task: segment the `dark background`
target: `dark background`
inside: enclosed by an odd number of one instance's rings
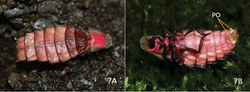
[[[250,23],[250,4],[249,0],[127,0],[126,5],[126,11],[127,15],[126,24],[126,71],[125,86],[127,90],[250,90],[250,52],[250,29],[249,31]],[[140,47],[139,41],[141,37],[151,35],[161,35],[162,32],[161,25],[163,25],[172,32],[175,30],[179,32],[185,29],[195,30],[193,29],[210,30],[223,30],[216,18],[211,17],[211,12],[220,12],[222,16],[219,18],[231,27],[237,29],[239,33],[239,39],[235,49],[233,50],[236,54],[227,55],[224,60],[217,60],[216,64],[208,65],[204,69],[200,68],[189,68],[184,66],[180,66],[175,62],[162,61],[150,54],[143,51]],[[243,82],[242,84],[235,84],[234,78],[241,78]]]
[[[42,0],[0,0],[0,90],[124,90],[124,56],[123,52],[125,48],[124,45],[124,1],[116,0],[54,0],[50,1]],[[88,53],[85,55],[81,55],[65,63],[61,63],[53,65],[46,63],[39,63],[35,62],[29,63],[16,63],[16,39],[22,36],[26,33],[35,31],[35,29],[42,29],[48,27],[55,26],[58,25],[62,25],[82,29],[88,27],[92,27],[100,29],[112,36],[114,45],[111,48],[94,53]],[[108,83],[108,78],[116,79],[117,84]]]

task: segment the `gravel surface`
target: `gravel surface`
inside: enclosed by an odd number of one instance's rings
[[[0,90],[124,90],[124,33],[123,29],[124,25],[124,0],[55,0],[51,1],[39,0],[0,0],[0,43],[1,41],[0,50]],[[89,27],[92,27],[100,29],[109,34],[113,37],[113,46],[108,49],[93,53],[88,53],[84,55],[80,55],[77,57],[68,61],[69,62],[51,65],[47,63],[27,62],[16,63],[17,60],[16,55],[16,40],[20,37],[29,32],[33,32],[37,29],[42,29],[48,27],[55,26],[57,25],[61,25],[73,27],[81,29]]]

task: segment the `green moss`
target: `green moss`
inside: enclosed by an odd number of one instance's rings
[[[250,25],[249,10],[250,4],[249,0],[223,0],[219,1],[213,0],[162,0],[158,1],[148,0],[127,0],[126,5],[126,13],[127,17],[126,24],[126,45],[127,54],[126,61],[126,82],[125,86],[127,90],[152,90],[156,91],[158,90],[162,91],[167,90],[249,90],[250,82],[249,74],[250,70],[250,44],[250,34],[249,29]],[[160,29],[163,24],[170,32],[181,31],[185,29],[193,29],[216,30],[223,30],[216,18],[212,18],[210,13],[215,12],[219,12],[223,15],[219,18],[230,26],[238,30],[240,35],[239,42],[234,50],[236,54],[229,55],[223,60],[218,60],[215,64],[207,65],[205,69],[197,68],[188,68],[184,66],[179,66],[176,62],[162,61],[151,55],[145,52],[140,48],[139,41],[142,36],[151,35],[161,35],[165,30]],[[243,84],[235,84],[234,78],[243,78]]]

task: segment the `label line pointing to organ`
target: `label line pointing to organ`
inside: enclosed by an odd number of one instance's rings
[[[218,18],[216,19],[218,20],[220,24],[226,32],[230,39],[233,44],[234,39],[233,39],[225,28],[224,26],[225,24],[225,26],[229,28],[230,31],[232,31],[232,28],[231,28],[221,20]],[[224,24],[224,25],[223,25],[223,24]]]

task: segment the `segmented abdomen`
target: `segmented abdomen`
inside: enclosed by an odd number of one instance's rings
[[[185,65],[193,67],[195,65],[202,67],[203,67],[207,64],[205,63],[210,63],[216,61],[216,59],[222,58],[224,57],[226,53],[230,53],[231,51],[235,46],[235,42],[231,43],[233,42],[230,40],[226,31],[211,31],[207,30],[202,32],[209,35],[205,36],[203,41],[201,41],[201,38],[205,35],[202,35],[196,31],[193,31],[185,36],[183,35],[188,31],[185,31],[177,34],[180,34],[175,37],[175,43],[174,48],[177,53],[175,54],[176,60],[178,62]],[[199,49],[200,44],[202,44],[200,52],[196,53],[189,50],[186,49],[189,48],[196,50],[197,52]],[[170,60],[171,53],[168,53],[167,55]]]
[[[49,63],[65,62],[71,58],[75,57],[79,54],[87,52],[87,50],[91,47],[90,43],[91,37],[89,33],[78,29],[65,27],[63,26],[58,26],[51,28],[47,28],[43,30],[36,30],[35,32],[27,33],[26,33],[24,37],[19,38],[17,44],[17,51],[18,61],[34,61],[45,62],[49,61]]]

